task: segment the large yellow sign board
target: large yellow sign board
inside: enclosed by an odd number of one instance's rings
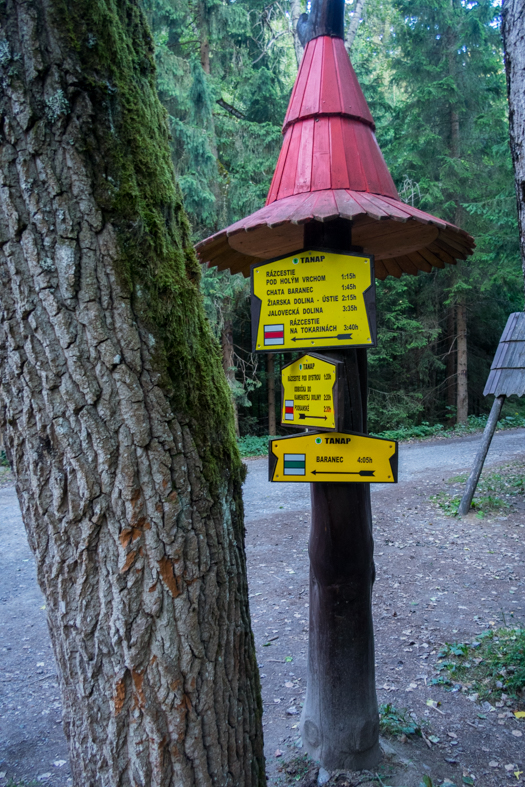
[[[320,434],[310,433],[303,435],[279,438],[270,441],[269,460],[269,480],[275,482],[300,482],[304,483],[327,482],[366,482],[397,483],[397,442],[353,433],[332,432]]]
[[[276,260],[252,266],[252,340],[254,352],[262,352],[355,346],[370,347],[375,345],[375,283],[372,258],[358,255],[332,253],[324,251],[308,250]]]
[[[342,366],[340,362],[314,354],[307,354],[283,368],[281,372],[282,388],[282,414],[281,425],[286,426],[298,426],[322,429],[336,429],[341,422],[342,412],[342,403],[338,386],[338,368]]]

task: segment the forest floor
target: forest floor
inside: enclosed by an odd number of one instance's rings
[[[371,485],[377,573],[374,595],[378,703],[392,707],[383,739],[383,761],[373,773],[327,774],[306,758],[299,734],[299,718],[305,690],[308,631],[308,535],[310,518],[308,485],[267,483],[267,459],[249,460],[245,495],[250,603],[262,683],[267,769],[270,787],[367,784],[415,787],[421,784],[490,787],[525,784],[525,720],[514,716],[525,704],[499,695],[483,702],[468,680],[454,681],[448,687],[431,682],[441,676],[439,651],[445,643],[475,641],[484,630],[525,625],[525,498],[515,493],[496,511],[459,518],[449,517],[432,497],[461,491],[463,483],[450,479],[469,469],[481,436],[400,446],[400,482],[397,486]],[[0,472],[0,538],[3,545],[0,567],[0,787],[11,780],[65,787],[71,783],[66,745],[60,724],[60,702],[42,600],[9,472]],[[506,465],[515,475],[523,475],[525,466],[525,429],[497,433],[487,459],[487,473]],[[395,721],[404,719],[424,734],[395,735]]]

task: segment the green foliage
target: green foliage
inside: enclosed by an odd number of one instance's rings
[[[243,0],[235,4],[220,0],[143,0],[155,36],[158,91],[169,117],[174,164],[192,225],[194,240],[201,239],[262,206],[268,190],[281,143],[281,125],[295,76],[295,63],[289,19],[284,8],[277,4],[268,5],[258,0]]]
[[[454,222],[474,235],[477,245],[474,256],[452,268],[377,282],[378,347],[369,351],[369,427],[375,434],[388,430],[422,438],[454,420],[456,331],[454,311],[458,302],[467,304],[469,412],[482,417],[491,405],[481,394],[508,313],[523,309],[522,281],[512,167],[508,146],[507,106],[499,25],[500,4],[495,0],[432,0],[368,0],[352,50],[352,60],[376,123],[378,140],[403,200]],[[225,0],[143,0],[154,32],[158,90],[168,113],[173,159],[196,241],[263,206],[281,144],[281,125],[296,71],[288,8],[255,0],[229,3]],[[235,382],[229,381],[239,407],[240,426],[244,431],[265,432],[268,418],[265,361],[252,359],[249,332],[245,330],[246,302],[223,297],[219,287],[213,308],[231,314],[235,329]]]
[[[468,684],[469,691],[478,693],[480,701],[487,699],[493,701],[500,698],[502,693],[517,700],[525,700],[525,628],[501,628],[495,631],[491,630],[485,631],[474,642],[446,644],[438,654],[438,669],[448,675],[451,681]]]
[[[243,458],[246,457],[267,456],[268,452],[269,436],[261,436],[247,435],[239,438],[237,441],[240,453]]]
[[[9,462],[8,462],[6,454],[4,450],[0,450],[0,467],[9,467]]]
[[[500,468],[496,471],[484,471],[481,476],[471,506],[481,517],[489,513],[508,510],[516,503],[516,496],[524,497],[525,491],[525,466],[520,463],[511,463]],[[430,498],[449,516],[457,516],[460,502],[464,492],[467,475],[462,475],[449,479],[447,483],[453,485],[455,492],[443,490]]]
[[[447,357],[455,354],[454,329],[450,336],[450,312],[458,302],[467,299],[469,355],[469,410],[479,414],[488,408],[481,395],[494,352],[509,312],[523,309],[521,274],[512,166],[509,154],[505,81],[498,25],[500,6],[495,0],[477,0],[473,3],[445,0],[392,0],[388,2],[368,1],[366,19],[360,25],[352,54],[357,73],[376,121],[378,140],[402,198],[422,209],[450,220],[473,234],[478,245],[474,256],[452,268],[377,283],[378,347],[370,351],[370,429],[377,433],[387,428],[411,427],[425,421],[433,425],[454,417],[447,396]]]
[[[407,736],[421,736],[421,727],[412,714],[406,709],[401,710],[390,704],[382,704],[379,709],[380,717],[380,728],[382,733],[393,736],[399,736],[403,734]]]

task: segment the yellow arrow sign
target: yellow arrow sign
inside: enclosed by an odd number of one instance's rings
[[[281,372],[282,388],[282,425],[310,427],[325,429],[336,429],[342,418],[342,396],[338,384],[338,370],[342,363],[316,354],[306,354],[297,360],[283,367]]]
[[[269,480],[275,482],[300,482],[304,483],[321,482],[365,482],[396,483],[398,458],[397,442],[354,433],[333,432],[322,434],[311,433],[274,439],[270,441],[269,459]]]
[[[274,261],[252,266],[252,340],[254,352],[262,352],[355,346],[370,347],[375,345],[375,283],[372,258],[363,256],[308,250]]]

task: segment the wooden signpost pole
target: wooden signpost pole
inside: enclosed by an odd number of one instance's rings
[[[308,753],[329,769],[369,769],[380,760],[378,710],[375,685],[374,644],[371,599],[374,576],[372,525],[369,483],[311,483],[312,522],[309,546],[310,564],[310,625],[307,690],[301,723],[303,742]],[[367,404],[367,349],[347,349],[326,355],[344,360],[346,385],[344,431],[366,432]],[[352,252],[350,225],[341,219],[324,224],[312,222],[306,226],[305,248],[312,246],[347,252]]]

